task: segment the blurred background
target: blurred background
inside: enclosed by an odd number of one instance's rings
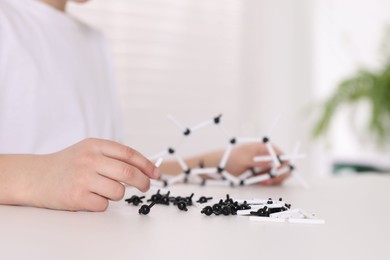
[[[341,108],[333,115],[329,130],[318,139],[313,139],[312,134],[315,124],[319,120],[324,103],[344,79],[354,75],[359,68],[380,70],[386,57],[381,49],[386,31],[390,24],[390,2],[385,0],[160,0],[94,0],[82,5],[72,4],[69,9],[70,13],[103,32],[107,39],[112,53],[125,132],[125,143],[148,155],[152,155],[178,142],[181,137],[180,131],[165,116],[171,114],[185,125],[193,125],[222,113],[224,126],[234,136],[260,136],[268,132],[275,118],[281,114],[281,120],[271,134],[272,141],[288,154],[297,140],[301,141],[303,150],[309,157],[298,164],[302,175],[326,176],[354,171],[361,166],[369,167],[370,171],[390,171],[390,151],[388,143],[382,140],[383,146],[372,140],[370,133],[356,134],[369,113],[369,104],[363,102],[353,109],[347,106]],[[228,143],[211,127],[192,137],[181,151],[186,155],[224,147]],[[351,123],[351,112],[358,121]]]

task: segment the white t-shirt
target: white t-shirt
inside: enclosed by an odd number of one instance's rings
[[[120,138],[118,131],[118,112],[110,65],[104,40],[100,34],[86,25],[64,13],[36,0],[0,0],[0,153],[49,153],[63,149],[87,137],[94,137],[117,140]]]

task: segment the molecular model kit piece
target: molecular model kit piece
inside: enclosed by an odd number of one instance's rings
[[[160,165],[163,158],[168,156],[172,157],[177,161],[183,171],[176,176],[170,177],[163,173],[159,180],[152,180],[151,185],[159,187],[165,187],[177,183],[192,183],[210,186],[241,186],[254,184],[291,172],[293,177],[297,179],[303,187],[308,188],[308,184],[306,182],[296,170],[295,165],[297,159],[305,158],[305,154],[299,154],[300,144],[298,141],[291,155],[277,155],[277,154],[271,142],[270,134],[278,120],[273,125],[266,135],[262,137],[236,137],[229,135],[221,123],[222,114],[213,118],[190,127],[186,127],[170,115],[168,117],[180,130],[183,136],[182,140],[175,146],[170,146],[165,150],[149,158],[151,160],[157,160],[156,166]],[[217,126],[228,141],[226,149],[223,154],[222,158],[217,167],[204,167],[201,161],[199,167],[191,168],[187,165],[185,161],[180,155],[179,149],[184,140],[188,138],[200,129],[213,125]],[[269,172],[264,173],[264,169],[257,167],[249,169],[238,176],[234,176],[225,169],[234,146],[246,143],[260,143],[264,144],[268,152],[267,156],[257,156],[252,159],[256,162],[270,162]]]
[[[252,221],[269,222],[286,223],[317,224],[324,224],[326,220],[315,217],[316,215],[307,210],[301,209],[293,209],[291,204],[284,202],[282,198],[275,200],[271,198],[265,199],[255,199],[247,200],[241,199],[233,200],[228,193],[225,199],[221,199],[217,202],[211,203],[203,207],[200,212],[206,216],[228,216],[232,215],[239,216],[247,216]],[[161,194],[159,190],[146,201],[151,202],[149,205],[145,204],[140,207],[138,211],[140,215],[148,215],[154,205],[164,205],[168,206],[172,204],[178,207],[180,211],[188,212],[188,207],[195,205],[198,208],[214,198],[202,196],[195,202],[193,201],[194,193],[187,197],[175,196],[171,196],[169,191],[165,194]],[[137,207],[138,204],[134,203],[136,201],[142,204],[141,197],[134,195],[124,201]]]

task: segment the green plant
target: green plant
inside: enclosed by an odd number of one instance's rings
[[[369,122],[367,122],[368,130],[380,145],[390,140],[390,61],[386,61],[384,67],[378,71],[372,71],[364,69],[359,70],[355,75],[341,82],[335,92],[325,102],[323,111],[318,121],[315,126],[313,133],[314,137],[322,135],[327,131],[333,117],[339,108],[343,105],[354,105],[359,101],[367,100],[370,105],[370,113]]]

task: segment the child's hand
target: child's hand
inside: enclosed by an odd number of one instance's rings
[[[226,170],[230,173],[237,176],[249,169],[253,167],[259,167],[268,169],[269,163],[267,162],[254,162],[254,156],[269,155],[268,151],[265,145],[257,143],[250,143],[246,144],[239,145],[233,148],[226,166]],[[282,181],[289,177],[290,173],[286,174],[280,175],[276,177],[265,181],[260,184],[266,185],[278,185],[282,183]],[[281,151],[274,146],[275,153],[280,156]]]
[[[30,187],[31,201],[29,204],[40,207],[64,210],[77,210],[104,211],[108,206],[108,201],[111,200],[117,201],[123,198],[125,190],[123,183],[133,186],[143,192],[147,191],[150,186],[150,178],[156,179],[159,175],[159,170],[151,162],[138,152],[128,147],[112,141],[97,139],[87,139],[56,153],[42,156],[43,164],[47,167],[41,167],[42,171],[30,180]]]

